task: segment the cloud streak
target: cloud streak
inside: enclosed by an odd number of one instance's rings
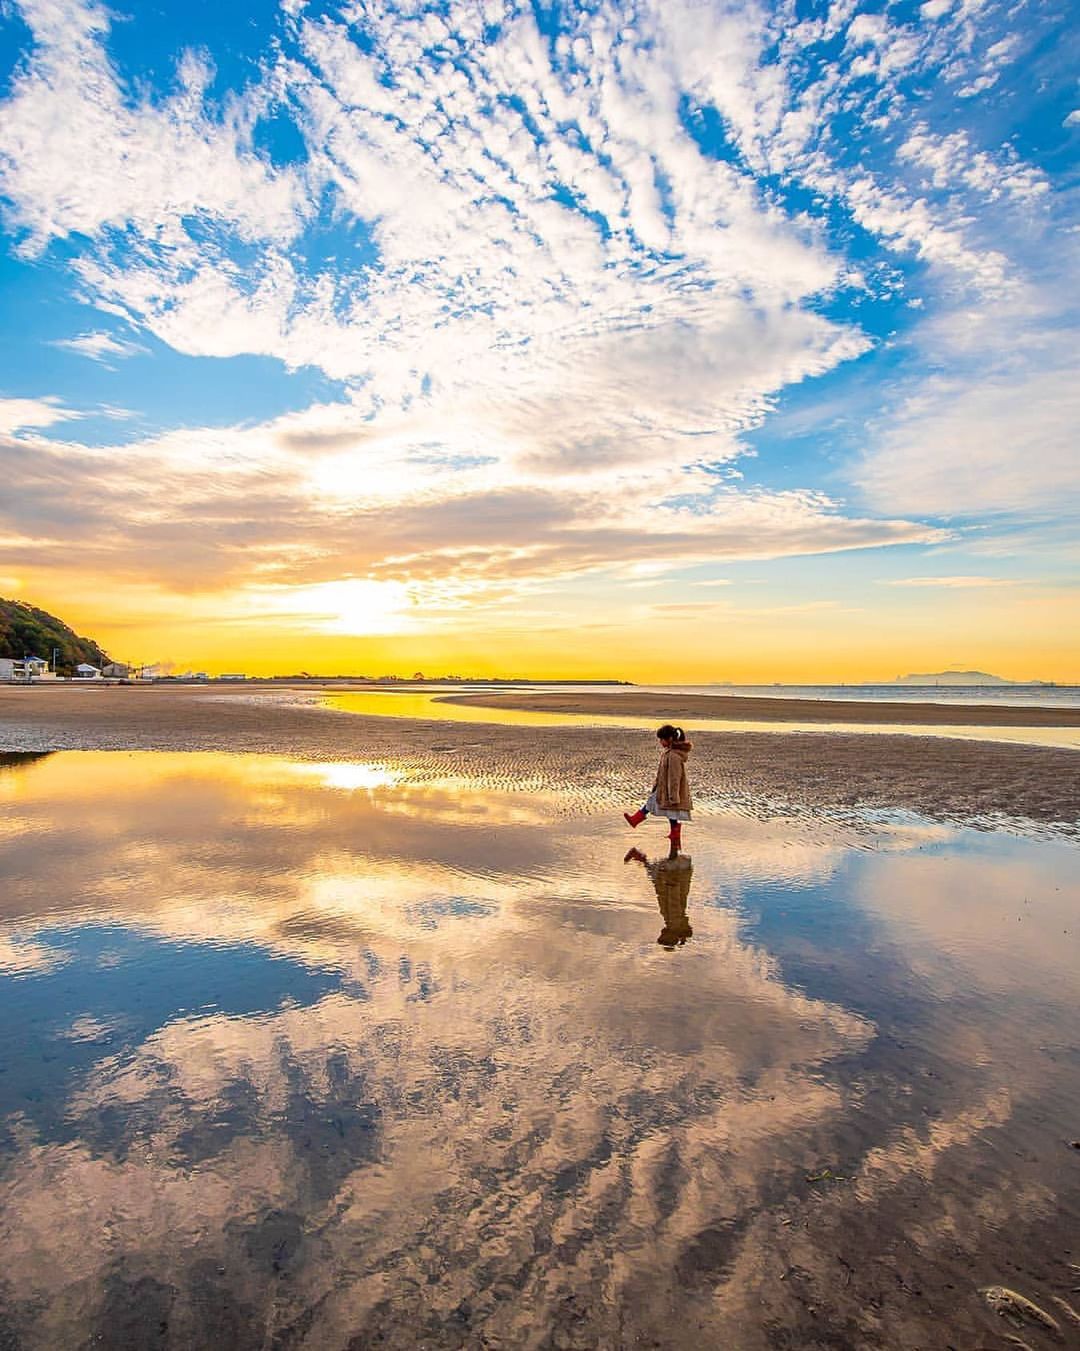
[[[1015,580],[1001,577],[968,575],[956,575],[952,576],[937,576],[913,577],[898,579],[884,579],[882,584],[899,587],[961,589],[979,588],[1010,587],[1018,585]]]
[[[136,343],[117,338],[108,332],[92,331],[67,339],[55,340],[52,345],[59,348],[73,352],[104,364],[117,359],[123,359],[146,352],[145,348]]]
[[[613,498],[589,479],[519,480],[498,465],[449,470],[442,462],[413,464],[407,453],[376,440],[365,452],[373,473],[379,463],[388,482],[369,499],[361,488],[313,489],[310,466],[292,450],[307,426],[312,445],[328,445],[329,476],[338,471],[339,444],[316,418],[293,416],[241,432],[203,430],[96,450],[41,438],[0,439],[0,459],[8,489],[0,507],[0,560],[15,565],[31,542],[37,567],[67,567],[77,547],[81,565],[105,575],[193,590],[310,586],[346,576],[406,584],[420,605],[442,608],[457,596],[480,605],[488,592],[504,597],[529,586],[636,564],[644,557],[659,570],[697,562],[831,552],[943,539],[945,533],[917,522],[846,515],[820,492],[745,490],[703,473],[683,475],[683,496],[665,506],[648,500],[640,487]],[[341,415],[331,408],[329,427]]]

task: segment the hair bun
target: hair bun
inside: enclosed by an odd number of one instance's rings
[[[683,729],[672,724],[666,723],[659,728],[656,734],[658,738],[669,740],[676,742],[680,742],[686,739]]]

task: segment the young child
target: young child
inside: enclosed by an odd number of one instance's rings
[[[686,761],[692,747],[682,728],[666,723],[655,733],[663,748],[654,785],[644,805],[635,813],[624,812],[624,818],[631,827],[635,828],[651,814],[666,817],[670,826],[669,838],[676,849],[681,845],[681,824],[691,820],[692,801],[686,769]]]

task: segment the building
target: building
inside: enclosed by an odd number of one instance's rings
[[[83,680],[92,679],[100,679],[102,675],[102,670],[88,663],[80,663],[75,667],[74,678]]]
[[[0,658],[0,680],[11,680],[26,681],[43,678],[50,675],[48,664],[45,660],[37,657],[27,657],[22,659],[6,658]]]
[[[223,673],[218,677],[220,681],[238,682],[247,680],[246,674],[238,673]]]
[[[121,679],[127,679],[130,675],[130,668],[127,664],[119,662],[110,662],[101,669],[101,674],[104,678]]]

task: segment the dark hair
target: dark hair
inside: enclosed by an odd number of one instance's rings
[[[664,739],[676,742],[681,742],[686,739],[685,734],[682,728],[668,724],[664,724],[657,730],[656,735],[658,739]]]

